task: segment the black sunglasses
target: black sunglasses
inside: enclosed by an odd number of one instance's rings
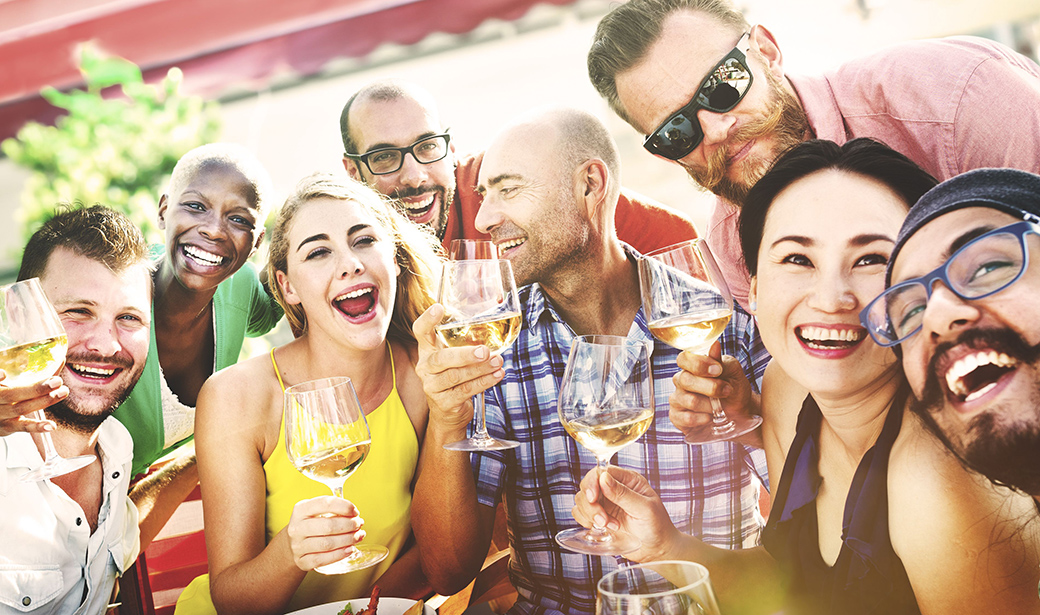
[[[727,112],[736,106],[748,92],[753,81],[753,76],[747,64],[746,54],[749,47],[749,32],[745,32],[735,46],[708,74],[691,100],[671,116],[644,140],[644,148],[651,153],[673,160],[679,160],[695,149],[703,139],[703,131],[695,114],[702,109],[718,113]]]

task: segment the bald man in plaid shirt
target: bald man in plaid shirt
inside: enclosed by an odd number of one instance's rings
[[[492,356],[487,347],[439,348],[433,331],[445,312],[434,305],[415,324],[420,356],[417,369],[429,398],[430,417],[411,514],[425,572],[439,593],[450,593],[464,587],[479,571],[490,543],[496,504],[505,501],[511,546],[510,575],[520,597],[509,613],[594,613],[597,579],[617,567],[620,558],[587,556],[561,548],[553,538],[561,530],[578,526],[570,514],[581,479],[595,464],[595,458],[567,435],[557,417],[557,394],[573,338],[583,334],[613,334],[651,342],[657,417],[644,436],[618,453],[614,463],[645,475],[664,500],[675,526],[714,545],[737,549],[757,544],[762,521],[757,508],[759,476],[765,477],[762,452],[731,441],[691,447],[667,418],[679,351],[651,338],[640,303],[637,261],[640,255],[617,239],[612,221],[619,191],[619,166],[616,146],[599,120],[583,111],[553,108],[522,119],[502,131],[485,155],[478,186],[485,199],[475,221],[512,263],[520,291],[524,319],[518,340],[499,357]],[[741,370],[757,384],[768,360],[749,315],[737,308],[721,340],[729,368]],[[520,442],[518,449],[472,453],[444,450],[445,444],[465,438],[473,412],[470,396],[485,391],[490,435]]]

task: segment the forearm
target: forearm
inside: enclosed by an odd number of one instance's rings
[[[418,600],[422,599],[431,594],[433,590],[422,569],[418,545],[413,545],[400,555],[393,565],[376,580],[375,584],[379,586],[382,595],[408,598]]]
[[[282,529],[256,557],[227,567],[211,576],[210,586],[213,603],[221,615],[250,614],[260,615],[284,613],[289,602],[307,573],[297,567],[293,559],[286,530]]]
[[[160,470],[137,483],[130,492],[130,498],[138,508],[141,546],[143,552],[170,518],[177,508],[198,484],[198,473],[195,455],[193,451],[175,459],[164,466]]]
[[[485,509],[477,500],[476,487],[468,453],[444,450],[443,444],[461,439],[466,434],[444,432],[439,434],[436,429],[429,429],[424,447],[422,469],[414,492],[412,506],[412,524],[418,546],[422,567],[434,589],[443,594],[452,594],[466,586],[479,572],[490,543],[491,527]]]
[[[728,615],[768,615],[779,612],[783,606],[783,593],[780,572],[776,562],[763,547],[731,550],[712,546],[686,534],[680,534],[672,542],[672,546],[664,559],[692,561],[703,564],[709,570],[711,581],[720,604],[720,610]]]

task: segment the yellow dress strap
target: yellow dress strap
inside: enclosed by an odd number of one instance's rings
[[[277,365],[274,354],[275,348],[272,348],[270,352],[271,359],[274,369],[276,376],[283,391],[284,392],[286,388],[280,374],[280,371]]]

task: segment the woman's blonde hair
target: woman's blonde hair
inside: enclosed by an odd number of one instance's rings
[[[288,233],[295,215],[304,204],[317,198],[332,198],[356,203],[367,209],[392,238],[395,246],[395,260],[401,271],[397,281],[397,294],[387,337],[400,342],[415,342],[411,324],[435,301],[435,285],[439,275],[443,250],[435,237],[426,227],[414,224],[398,211],[389,199],[367,186],[351,179],[326,173],[316,173],[301,180],[294,191],[276,215],[272,230],[268,264],[268,275],[275,298],[284,310],[287,318],[295,331],[307,331],[306,315],[301,305],[288,303],[277,279],[276,272],[287,273]]]

